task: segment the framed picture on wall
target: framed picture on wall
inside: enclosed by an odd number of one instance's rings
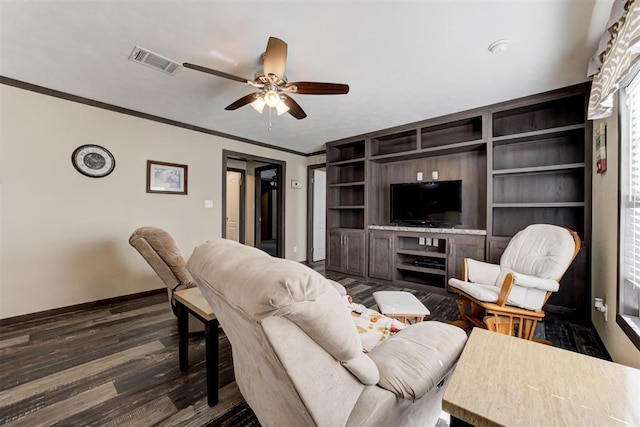
[[[147,163],[147,193],[178,194],[187,195],[187,186],[188,166],[179,164],[148,160]]]

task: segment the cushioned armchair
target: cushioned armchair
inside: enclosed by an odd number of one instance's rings
[[[182,289],[194,287],[197,286],[191,275],[186,268],[186,261],[182,256],[173,238],[164,230],[149,226],[136,229],[129,238],[129,242],[142,256],[166,285],[171,309],[176,314],[175,302],[173,298],[173,292]],[[204,331],[204,325],[201,321],[189,315],[189,332],[197,332]]]
[[[500,265],[491,264],[467,258],[463,263],[463,279],[450,278],[449,284],[459,295],[457,303],[461,319],[453,324],[464,328],[473,325],[531,340],[534,335],[536,324],[545,316],[542,308],[552,293],[559,289],[559,282],[579,251],[581,243],[577,233],[562,227],[546,224],[533,224],[517,233],[509,242],[500,260]]]
[[[236,382],[243,396],[264,426],[417,425],[434,425],[441,411],[441,400],[448,378],[466,341],[466,334],[460,328],[437,322],[422,322],[407,327],[366,353],[343,297],[344,288],[300,263],[272,257],[261,251],[229,240],[217,239],[196,247],[188,262],[187,267],[214,311],[231,344]]]

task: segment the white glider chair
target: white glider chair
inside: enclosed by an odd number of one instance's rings
[[[581,245],[580,239],[576,232],[559,226],[544,224],[533,224],[518,232],[509,242],[500,260],[500,265],[491,264],[467,258],[463,262],[463,279],[450,278],[449,284],[459,295],[457,304],[460,313],[459,320],[453,324],[463,328],[475,326],[505,334],[533,340],[536,325],[545,315],[542,308],[552,293],[558,291],[560,280],[578,253]]]

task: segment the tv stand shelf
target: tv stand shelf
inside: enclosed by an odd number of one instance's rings
[[[430,257],[437,258],[446,258],[446,254],[437,252],[427,251],[412,250],[406,249],[398,249],[396,252],[399,254]]]
[[[448,278],[461,274],[462,259],[468,257],[483,260],[485,253],[485,230],[443,229],[426,229],[410,227],[382,226],[369,226],[370,240],[369,276],[376,279],[392,282],[407,287],[440,293],[446,293]]]

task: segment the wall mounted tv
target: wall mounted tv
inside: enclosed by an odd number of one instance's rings
[[[391,214],[391,222],[399,225],[437,227],[451,227],[462,223],[462,180],[453,180],[451,181],[444,181],[409,183],[391,184],[390,190]]]

